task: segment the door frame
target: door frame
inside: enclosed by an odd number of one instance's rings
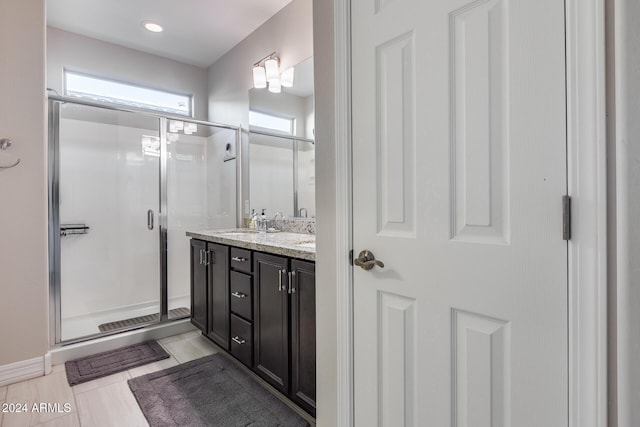
[[[607,250],[605,60],[605,0],[565,0],[566,20],[567,134],[567,190],[573,201],[573,238],[568,243],[568,281],[569,427],[607,427]],[[353,341],[353,267],[346,261],[345,250],[353,249],[352,200],[351,82],[350,0],[333,0],[334,36],[334,121],[333,137],[335,142],[335,210],[334,247],[336,269],[333,276],[336,289],[336,361],[337,365],[336,416],[337,426],[354,426]]]

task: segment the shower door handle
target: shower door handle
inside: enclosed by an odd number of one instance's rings
[[[147,226],[149,230],[153,230],[154,228],[154,211],[150,209],[149,209],[147,213]]]

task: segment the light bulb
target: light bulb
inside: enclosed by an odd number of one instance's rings
[[[269,86],[268,90],[273,93],[280,93],[281,91],[281,84],[279,79],[275,79],[277,80],[273,80],[269,81]]]
[[[169,131],[175,133],[184,129],[184,122],[180,121],[170,120],[169,123]]]
[[[192,134],[196,132],[197,132],[197,124],[193,123],[185,123],[184,126],[184,133],[188,135]]]
[[[255,66],[253,69],[253,73],[254,87],[259,89],[266,88],[267,86],[266,72],[264,67],[260,66]]]
[[[163,27],[160,25],[156,23],[150,21],[146,21],[142,23],[145,29],[151,32],[158,33],[163,31]]]
[[[281,85],[284,87],[293,87],[294,77],[294,67],[291,67],[286,70],[282,72],[281,77],[280,75]]]
[[[266,80],[270,82],[273,80],[279,80],[279,76],[278,61],[275,59],[269,59],[265,61]]]

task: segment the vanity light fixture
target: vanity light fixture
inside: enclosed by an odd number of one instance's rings
[[[266,60],[264,64],[266,73],[266,77],[268,82],[279,81],[279,65],[277,57],[273,56]]]
[[[269,81],[269,89],[268,87],[269,92],[276,93],[280,93],[281,91],[281,82],[279,79],[276,79]]]
[[[151,32],[158,33],[162,32],[164,30],[162,26],[154,22],[150,21],[143,21],[143,25],[145,29]]]
[[[170,120],[169,123],[169,132],[178,133],[176,132],[180,131],[184,129],[184,122],[176,120]]]
[[[254,87],[260,89],[266,88],[267,86],[266,71],[264,67],[260,65],[254,65],[253,71]]]
[[[169,120],[169,133],[178,133],[179,131],[183,131],[185,135],[189,135],[197,132],[197,124],[195,123],[185,122],[177,120]]]
[[[281,87],[293,87],[294,72],[294,68],[292,67],[286,70],[281,74],[279,68],[279,59],[274,52],[254,64],[253,69],[253,74],[254,88],[261,89],[268,87],[268,90],[273,93],[281,93]]]
[[[185,123],[184,126],[184,134],[189,135],[193,134],[193,133],[197,132],[197,124],[193,123]]]
[[[294,67],[291,67],[284,71],[283,71],[280,77],[280,80],[282,87],[289,87],[287,88],[293,87],[294,75]]]

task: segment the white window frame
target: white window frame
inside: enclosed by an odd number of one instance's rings
[[[107,104],[132,108],[187,117],[193,117],[193,95],[184,94],[145,86],[129,82],[126,82],[80,72],[69,69],[64,69],[63,76],[64,93],[66,96],[82,98]],[[93,92],[86,90],[75,90],[69,88],[69,77],[77,77],[82,79],[91,80],[98,84],[103,84],[107,85],[106,91],[99,91]],[[184,101],[184,108],[177,107],[173,108],[166,103],[157,102],[152,99],[155,96],[160,97],[165,96],[175,98],[175,102]],[[134,91],[134,95],[130,97],[121,96],[116,93],[120,90],[124,92],[128,90]],[[107,93],[108,90],[113,90],[112,94]],[[138,100],[134,99],[138,95]]]
[[[295,136],[296,124],[295,118],[284,116],[282,116],[257,110],[249,110],[249,126],[250,130],[254,130],[271,133],[291,136]],[[273,118],[279,120],[286,121],[289,125],[289,130],[285,131],[279,128],[275,128],[266,126],[262,126],[253,124],[251,118],[252,114]]]

